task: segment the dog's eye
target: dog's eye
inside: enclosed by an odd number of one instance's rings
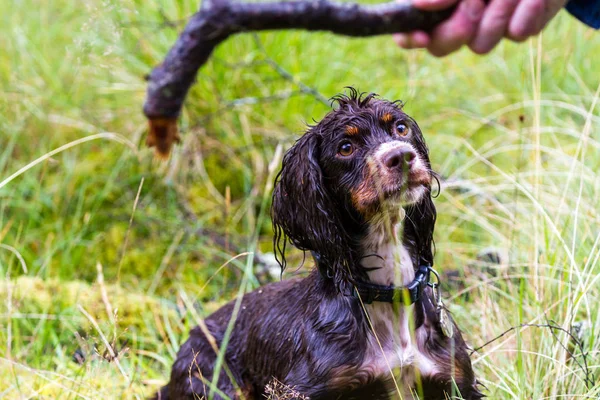
[[[409,128],[403,123],[397,123],[396,128],[396,133],[401,136],[406,136],[409,132]]]
[[[340,146],[339,147],[338,153],[342,156],[349,156],[354,152],[354,148],[351,142],[342,142]]]

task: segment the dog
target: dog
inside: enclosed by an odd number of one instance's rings
[[[201,398],[262,399],[269,382],[275,379],[311,400],[334,399],[482,399],[463,336],[442,304],[433,268],[433,236],[436,212],[432,199],[432,181],[436,178],[431,169],[426,143],[416,122],[404,112],[401,101],[392,102],[349,88],[349,92],[333,98],[334,109],[308,130],[284,156],[281,170],[276,178],[271,211],[276,256],[282,267],[286,267],[286,245],[290,244],[313,255],[317,267],[306,277],[276,282],[244,295],[218,372],[218,353],[234,311],[235,301],[227,304],[205,319],[204,324],[191,330],[190,337],[182,346],[173,365],[170,381],[157,395],[157,399],[196,399]],[[215,372],[218,376],[215,386],[211,384]]]

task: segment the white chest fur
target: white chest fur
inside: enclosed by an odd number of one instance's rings
[[[368,346],[365,359],[362,366],[371,376],[382,378],[394,376],[399,389],[404,393],[414,384],[414,369],[417,368],[422,376],[436,374],[436,364],[419,350],[419,343],[427,337],[422,327],[415,331],[413,306],[400,306],[382,302],[365,305],[372,329],[368,339]],[[372,284],[405,286],[415,278],[414,266],[408,250],[401,242],[400,224],[391,227],[381,224],[372,225],[362,245],[363,254],[368,256],[360,263],[364,268],[374,269],[368,272]]]

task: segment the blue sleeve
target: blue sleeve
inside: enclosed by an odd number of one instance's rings
[[[600,0],[570,0],[566,6],[567,11],[584,23],[591,27],[596,29],[600,29]]]

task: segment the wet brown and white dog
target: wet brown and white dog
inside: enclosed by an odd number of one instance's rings
[[[286,154],[274,190],[272,211],[276,253],[285,268],[285,247],[288,242],[314,255],[318,267],[307,277],[270,284],[244,296],[228,345],[216,388],[211,386],[217,357],[215,348],[221,344],[234,307],[232,302],[205,319],[206,329],[193,328],[188,341],[181,347],[172,369],[170,382],[156,396],[160,399],[188,399],[208,397],[261,399],[269,382],[274,378],[311,399],[445,399],[455,396],[470,400],[481,397],[464,341],[458,329],[437,302],[432,288],[428,285],[433,257],[432,241],[436,212],[431,199],[432,172],[424,139],[415,121],[402,111],[401,103],[384,101],[373,95],[360,95],[350,88],[350,95],[338,95],[334,100],[337,105],[323,120],[308,130]]]

